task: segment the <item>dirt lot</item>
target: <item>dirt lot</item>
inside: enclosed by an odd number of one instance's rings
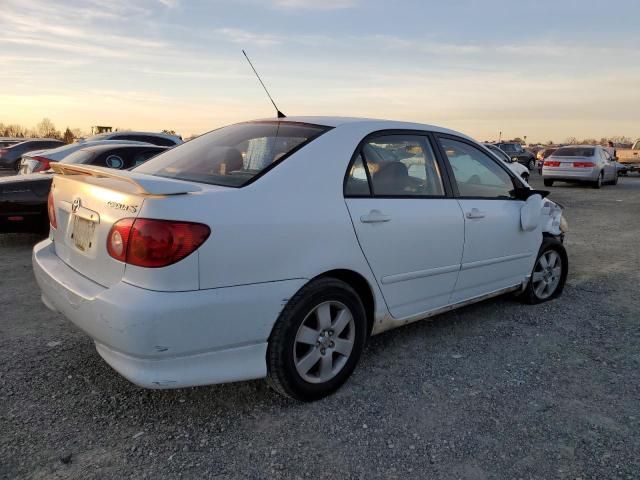
[[[313,404],[297,404],[278,397],[262,381],[170,391],[145,391],[127,382],[101,360],[88,338],[41,304],[30,266],[30,250],[37,237],[0,234],[0,476],[4,478],[278,478],[459,478],[463,479],[640,478],[640,288],[640,178],[633,177],[601,190],[563,185],[552,188],[552,197],[563,204],[572,230],[566,239],[572,268],[563,298],[535,307],[525,306],[509,297],[483,303],[373,338],[353,378],[334,396]]]

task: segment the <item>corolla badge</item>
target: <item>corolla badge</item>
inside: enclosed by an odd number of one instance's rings
[[[122,210],[131,213],[137,213],[138,205],[128,205],[126,204],[113,201],[107,201],[107,206],[118,210]]]
[[[81,200],[78,198],[76,198],[72,203],[72,211],[73,213],[77,212],[77,211],[81,205]]]

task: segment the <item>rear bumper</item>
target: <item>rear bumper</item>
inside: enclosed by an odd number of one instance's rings
[[[60,312],[94,340],[98,352],[109,365],[132,382],[147,388],[174,388],[254,379],[266,376],[266,357],[267,341],[274,323],[287,300],[304,284],[304,280],[293,280],[207,290],[180,292],[158,292],[143,289],[121,282],[110,288],[105,288],[88,279],[69,267],[56,256],[51,239],[47,239],[34,247],[33,263],[36,279],[42,291],[42,300],[50,309]]]
[[[549,167],[542,167],[542,176],[546,179],[558,180],[575,181],[577,182],[582,181],[596,181],[600,173],[600,170],[593,168],[594,169],[589,168],[581,170],[577,169],[573,170],[556,170]]]

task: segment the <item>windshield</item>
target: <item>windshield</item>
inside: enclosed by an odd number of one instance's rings
[[[640,140],[636,141],[632,148],[634,150],[640,150]]]
[[[299,123],[275,121],[271,122],[252,122],[233,125],[213,131],[172,149],[156,157],[139,167],[135,171],[159,176],[224,186],[241,187],[329,129],[329,127]]]
[[[594,156],[595,149],[592,147],[564,147],[557,150],[553,153],[554,157],[562,156],[567,157],[590,157]]]

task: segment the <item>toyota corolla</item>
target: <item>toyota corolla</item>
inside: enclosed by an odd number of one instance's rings
[[[545,198],[546,192],[532,190],[482,145],[455,131],[421,124],[375,120],[308,117],[247,122],[220,128],[164,153],[132,171],[115,171],[96,167],[54,164],[55,176],[49,199],[50,236],[34,247],[33,264],[45,306],[62,313],[94,340],[98,353],[118,372],[141,387],[174,388],[264,378],[281,393],[302,401],[319,399],[340,387],[353,372],[369,336],[467,304],[510,292],[533,304],[560,296],[569,268],[563,242],[562,208]]]

